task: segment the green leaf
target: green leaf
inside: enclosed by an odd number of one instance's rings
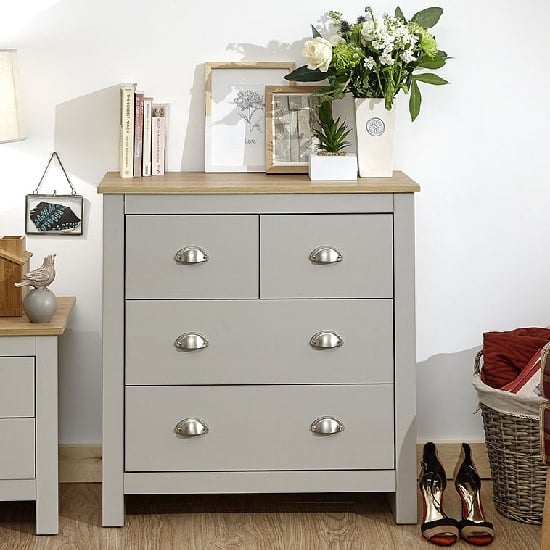
[[[322,72],[318,69],[312,70],[307,67],[307,64],[296,69],[290,73],[284,76],[285,79],[290,81],[307,82],[315,82],[323,80],[327,77],[328,73]]]
[[[439,7],[430,7],[418,12],[413,16],[412,21],[417,23],[423,27],[427,29],[432,27],[436,25],[440,18],[443,12],[443,9]]]
[[[435,74],[431,73],[423,73],[419,74],[415,74],[413,77],[415,81],[419,81],[433,85],[441,85],[448,84],[448,81],[442,78]]]
[[[320,37],[322,37],[321,33],[312,25],[311,24],[312,34],[313,38]]]
[[[441,57],[438,55],[434,57],[429,57],[425,56],[419,61],[418,67],[434,70],[438,69],[442,67],[446,64],[446,57]]]
[[[406,24],[407,21],[400,7],[396,7],[395,10],[395,18],[403,20]]]
[[[409,110],[411,118],[411,121],[414,121],[419,114],[422,98],[419,87],[418,86],[416,80],[413,79],[411,87],[411,90],[409,102]]]

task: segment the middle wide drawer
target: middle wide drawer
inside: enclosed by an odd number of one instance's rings
[[[264,301],[234,300],[152,301],[134,300],[126,302],[126,385],[251,384],[368,384],[393,382],[393,303],[391,299],[351,300],[276,300]]]

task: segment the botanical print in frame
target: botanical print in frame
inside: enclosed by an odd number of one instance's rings
[[[83,196],[74,194],[68,195],[60,195],[31,194],[26,195],[25,208],[25,231],[27,235],[82,235],[83,215]]]
[[[316,149],[313,129],[318,123],[317,107],[321,102],[321,96],[313,94],[322,86],[286,86],[280,87],[266,86],[266,173],[308,173],[309,154]]]
[[[288,81],[284,80],[284,76],[296,68],[294,62],[255,62],[205,63],[205,172],[265,172],[265,85],[288,85]]]

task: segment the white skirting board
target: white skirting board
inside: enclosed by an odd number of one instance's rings
[[[59,446],[59,482],[64,483],[101,483],[101,445],[84,444],[78,445],[63,444]],[[435,442],[438,450],[438,454],[447,474],[448,478],[452,477],[453,471],[460,454],[461,442]],[[467,442],[471,445],[474,461],[479,474],[482,479],[490,479],[491,475],[485,444],[481,442]],[[423,443],[417,443],[417,471],[420,472],[420,462],[422,455]]]

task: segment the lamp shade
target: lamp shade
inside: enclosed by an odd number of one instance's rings
[[[18,88],[18,73],[16,57],[16,50],[0,50],[0,143],[21,140],[25,138],[20,101],[20,96]]]

